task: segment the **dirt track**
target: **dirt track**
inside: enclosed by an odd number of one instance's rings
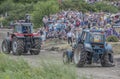
[[[75,68],[77,69],[76,73],[77,72],[79,76],[84,76],[82,75],[86,76],[91,79],[91,78],[96,79],[120,79],[120,55],[115,55],[115,62],[116,66],[114,67],[108,67],[110,68],[106,67],[107,68],[102,67],[99,65],[95,65],[93,64],[92,66],[88,66],[81,68]],[[11,58],[16,59],[21,58],[21,57],[25,60],[32,65],[37,66],[39,66],[40,62],[40,60],[46,60],[48,59],[52,61],[53,59],[55,62],[59,62],[62,63],[62,54],[61,52],[57,52],[53,51],[42,50],[40,54],[36,56],[34,55],[30,56],[32,55],[27,55],[17,56],[9,55]],[[0,35],[3,34],[5,34],[5,31],[0,30]],[[1,38],[0,36],[0,44],[1,46],[1,42],[3,38],[3,37]],[[6,35],[1,35],[4,36]],[[72,64],[71,66],[73,66]]]

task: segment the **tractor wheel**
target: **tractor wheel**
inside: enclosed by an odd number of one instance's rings
[[[108,54],[109,60],[110,63],[114,63],[114,60],[113,53],[109,53],[111,54]]]
[[[6,54],[9,54],[10,52],[10,48],[7,41],[5,39],[2,43],[2,52]]]
[[[87,52],[80,48],[80,45],[78,45],[78,46],[74,51],[74,63],[79,67],[85,66],[84,65],[86,62],[87,56]]]
[[[35,43],[35,47],[32,49],[38,49],[36,50],[30,50],[31,55],[34,55],[32,54],[37,55],[40,53],[41,47],[41,41],[38,37],[38,39],[33,40],[35,41],[34,45]]]
[[[77,65],[79,67],[83,67],[85,65],[87,58],[87,52],[86,51],[82,51],[80,55],[80,60]]]
[[[12,46],[12,50],[14,55],[21,55],[24,51],[24,44],[23,39],[19,39],[15,37],[13,37]]]
[[[112,63],[114,63],[114,58],[113,53],[115,52],[111,51],[108,53],[109,62]]]
[[[103,55],[101,59],[101,65],[104,67],[111,67],[116,66],[114,64],[113,57],[112,53],[107,54],[109,53],[107,53]]]

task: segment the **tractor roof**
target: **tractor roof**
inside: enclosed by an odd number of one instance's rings
[[[31,23],[16,23],[13,25],[19,25],[30,26],[33,24]]]
[[[104,30],[100,28],[99,29],[95,29],[91,28],[93,29],[85,29],[82,31],[89,32],[95,32],[100,33],[104,33]]]

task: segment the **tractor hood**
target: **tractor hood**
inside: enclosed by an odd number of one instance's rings
[[[27,34],[23,33],[25,34],[21,33],[15,33],[15,36],[17,37],[21,37],[30,36],[35,37],[39,37],[42,36],[38,33],[33,33]]]
[[[32,35],[35,37],[40,37],[41,36],[40,33],[33,33]]]

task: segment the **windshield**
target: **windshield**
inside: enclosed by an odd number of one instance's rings
[[[91,33],[90,40],[90,42],[95,43],[103,43],[104,41],[104,35],[99,33]]]
[[[33,29],[32,31],[32,26],[24,26],[23,24],[22,29],[22,33],[32,33]]]

